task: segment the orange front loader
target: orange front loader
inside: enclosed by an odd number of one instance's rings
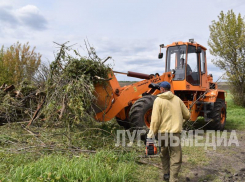
[[[204,116],[205,121],[209,122],[213,129],[223,129],[226,121],[226,114],[225,91],[217,89],[217,84],[213,82],[212,75],[207,73],[206,48],[197,43],[192,40],[188,42],[175,42],[166,46],[160,45],[159,59],[163,58],[163,53],[161,53],[161,48],[166,48],[166,54],[165,73],[159,75],[158,73],[149,75],[145,74],[132,72],[124,73],[128,76],[145,79],[136,83],[122,87],[121,88],[114,74],[110,75],[110,78],[106,84],[95,85],[95,95],[97,98],[94,108],[96,115],[96,119],[99,121],[108,121],[116,117],[118,123],[128,129],[134,127],[150,127],[151,115],[153,103],[157,95],[160,93],[158,84],[163,81],[168,81],[171,85],[171,91],[181,98],[185,104],[191,111],[191,120],[195,122],[198,116]]]

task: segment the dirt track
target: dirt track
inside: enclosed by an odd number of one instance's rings
[[[210,149],[205,151],[206,156],[209,160],[207,165],[195,166],[193,167],[188,165],[188,164],[184,159],[183,162],[183,166],[181,167],[189,166],[187,167],[190,168],[190,171],[185,178],[184,175],[180,181],[221,181],[239,181],[244,182],[245,180],[245,132],[243,131],[237,131],[237,135],[239,143],[239,148],[234,145],[233,145],[229,147],[221,146],[219,147],[215,150]],[[185,160],[185,156],[183,156],[184,158]]]
[[[185,181],[198,182],[200,181],[205,182],[212,182],[210,181],[219,182],[244,182],[245,180],[245,131],[236,131],[239,143],[239,148],[232,144],[232,146],[228,147],[221,146],[214,150],[210,148],[208,150],[204,150],[202,147],[199,149],[201,152],[190,150],[190,153],[185,153],[185,149],[183,149],[183,161],[179,178],[179,182],[187,182]],[[163,173],[159,169],[159,181],[163,181],[162,180]],[[154,162],[161,167],[160,159]],[[196,161],[194,163],[190,162],[194,160]]]

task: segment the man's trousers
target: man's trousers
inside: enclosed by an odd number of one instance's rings
[[[176,133],[172,134],[173,133],[169,133],[165,135],[166,136],[167,135],[169,136],[165,137],[165,140],[162,139],[161,144],[161,154],[160,154],[162,162],[164,175],[165,174],[170,174],[170,182],[177,182],[178,180],[178,174],[181,167],[182,161],[182,155],[181,142],[180,133]],[[164,136],[164,133],[161,135]]]

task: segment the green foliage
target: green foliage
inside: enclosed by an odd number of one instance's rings
[[[115,182],[122,181],[138,181],[133,177],[133,173],[136,168],[134,163],[135,155],[122,153],[118,154],[110,151],[102,151],[92,155],[88,156],[86,155],[82,155],[78,157],[73,157],[58,155],[52,155],[46,156],[38,160],[24,165],[20,163],[18,167],[15,162],[14,166],[10,170],[8,174],[2,175],[1,173],[0,177],[3,182],[12,180],[17,182],[20,181],[41,181],[61,181],[92,181],[90,182],[105,181]],[[4,161],[4,154],[2,158]],[[10,160],[12,158],[7,158]]]
[[[8,72],[8,67],[10,66],[6,66],[6,62],[4,58],[5,54],[4,46],[2,46],[0,52],[0,85],[2,85],[4,83],[9,83],[9,78],[10,74]]]
[[[41,56],[40,54],[35,52],[35,46],[32,50],[29,44],[30,43],[23,44],[23,45],[18,42],[5,49],[2,45],[2,47],[0,51],[0,86],[4,83],[17,85],[18,84],[25,79],[31,81],[36,72],[37,71],[41,61]]]
[[[49,79],[48,79],[46,87],[47,91],[47,102],[43,110],[45,115],[49,121],[59,121],[61,120],[69,124],[82,122],[86,124],[90,124],[89,120],[93,119],[93,109],[92,105],[95,101],[94,90],[94,85],[98,83],[107,84],[104,80],[108,79],[111,69],[109,65],[104,65],[101,60],[96,54],[95,50],[91,47],[88,51],[89,57],[81,56],[75,51],[76,57],[73,57],[67,53],[70,49],[63,44],[60,50],[55,61],[51,63]]]
[[[27,79],[23,79],[25,80],[20,83],[18,88],[17,88],[23,96],[27,96],[32,93],[36,91],[37,89],[37,87],[29,81]]]
[[[6,95],[4,91],[2,90],[0,90],[0,103],[2,103],[5,95]]]
[[[233,94],[235,103],[245,107],[245,96],[244,98],[245,92],[245,22],[239,13],[237,17],[232,9],[225,14],[221,11],[220,15],[218,17],[218,21],[212,21],[212,25],[210,25],[210,37],[208,43],[210,47],[210,53],[216,57],[216,59],[212,61],[215,65],[222,69],[226,71],[227,75],[227,78],[230,83],[231,87],[231,91]]]

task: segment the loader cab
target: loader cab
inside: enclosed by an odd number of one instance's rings
[[[206,56],[205,52],[206,48],[203,47],[198,44],[194,44],[193,42],[187,42],[185,43],[181,42],[177,42],[179,43],[174,43],[165,47],[167,48],[166,52],[166,59],[165,72],[172,72],[174,75],[173,81],[179,83],[179,85],[182,85],[187,88],[186,85],[189,85],[189,89],[192,86],[204,87],[206,83],[205,74],[206,76]],[[186,83],[185,85],[183,82],[184,80]],[[185,88],[180,88],[183,89]]]

